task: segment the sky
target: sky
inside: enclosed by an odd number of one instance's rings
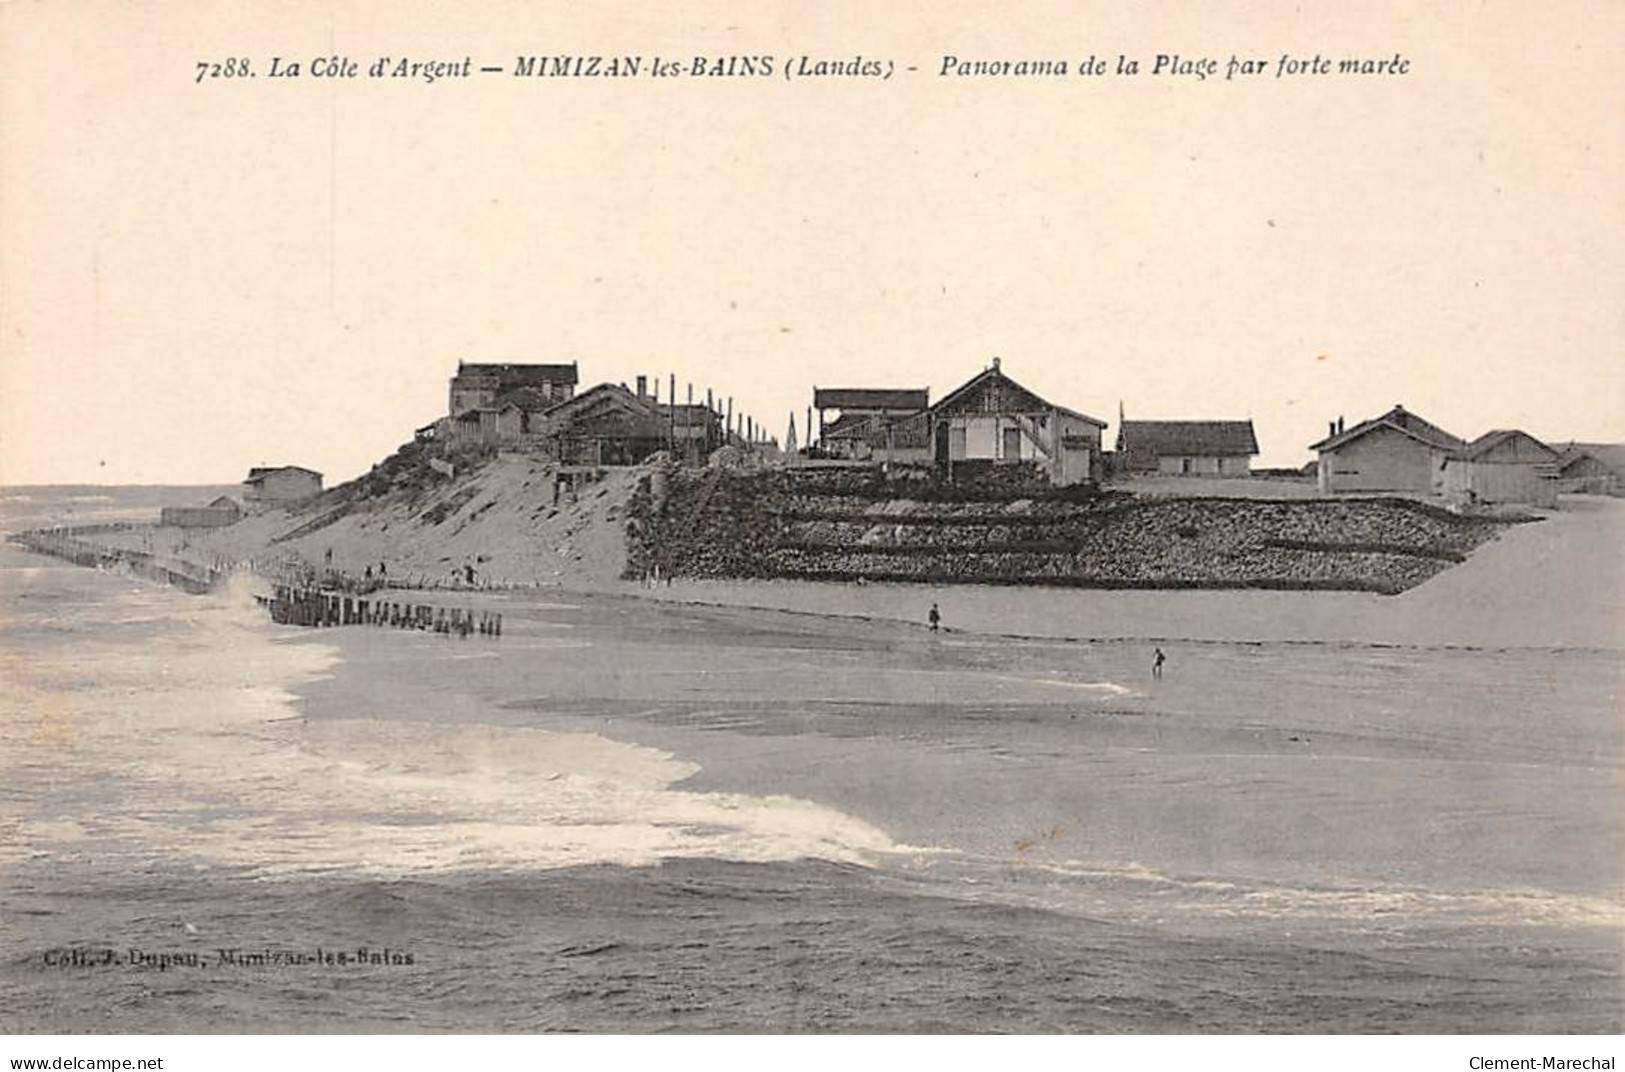
[[[1266,465],[1300,465],[1331,419],[1363,420],[1399,402],[1462,437],[1514,426],[1551,440],[1625,440],[1625,60],[1625,4],[1348,4],[1000,3],[604,3],[585,13],[563,4],[126,3],[13,0],[0,17],[0,484],[236,482],[252,464],[304,464],[340,481],[363,471],[444,410],[457,361],[579,361],[584,386],[647,375],[727,396],[781,439],[819,386],[927,386],[938,399],[999,356],[1005,373],[1055,402],[1116,424],[1120,404],[1130,418],[1252,418]],[[522,80],[499,74],[439,82],[263,77],[270,57],[442,58],[512,66],[516,55],[568,52],[680,57],[737,53],[896,60],[892,81],[750,79]],[[998,79],[939,78],[941,58],[1151,58],[1405,55],[1406,76]],[[252,57],[261,77],[194,81],[198,60]]]

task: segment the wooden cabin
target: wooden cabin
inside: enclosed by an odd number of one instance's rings
[[[1388,412],[1345,429],[1340,419],[1330,424],[1328,436],[1308,448],[1317,452],[1319,489],[1326,494],[1381,491],[1438,494],[1443,491],[1443,465],[1447,458],[1467,445],[1464,441],[1397,405]]]
[[[990,366],[939,401],[928,412],[934,463],[951,473],[953,464],[963,461],[1026,462],[1040,466],[1055,486],[1099,481],[1103,475],[1102,438],[1105,422],[1043,399],[1004,374],[998,357]]]

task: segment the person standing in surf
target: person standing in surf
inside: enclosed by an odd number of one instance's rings
[[[1163,666],[1166,660],[1165,654],[1159,646],[1154,651],[1152,666],[1152,674],[1154,679],[1160,679],[1163,674]]]
[[[928,616],[929,630],[934,633],[939,631],[939,626],[941,618],[938,605],[934,602],[929,611]]]

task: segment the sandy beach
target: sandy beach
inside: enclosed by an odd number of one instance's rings
[[[1613,622],[1620,510],[1611,501],[1512,530],[1456,569],[1398,598],[1344,593],[1085,592],[775,584],[424,594],[421,599],[502,611],[501,639],[360,627],[273,627],[241,590],[199,597],[7,551],[7,675],[21,684],[7,739],[7,961],[0,985],[11,1028],[401,1030],[1619,1031],[1625,1006],[1625,735],[1617,700],[1623,662]],[[61,948],[159,948],[211,961],[222,947],[288,951],[310,945],[410,952],[411,964],[330,972],[292,968],[66,971],[43,964]],[[932,634],[921,620],[935,599],[950,630]],[[1164,678],[1149,675],[1153,648],[1169,653]]]
[[[643,594],[676,601],[759,607],[923,623],[929,603],[938,601],[948,627],[977,632],[1046,637],[1173,639],[1228,642],[1274,641],[1341,642],[1448,647],[1625,648],[1625,501],[1574,495],[1543,521],[1511,527],[1460,564],[1410,591],[1394,596],[1355,592],[1313,593],[1257,591],[1105,591],[1057,592],[1045,589],[880,584],[826,585],[776,581],[678,581]]]
[[[690,783],[706,788],[811,799],[870,821],[899,843],[965,852],[995,860],[1090,860],[1113,867],[1196,867],[1288,882],[1334,881],[1339,875],[1426,884],[1459,879],[1462,860],[1486,887],[1526,887],[1609,897],[1625,889],[1625,826],[1609,814],[1622,785],[1616,768],[1625,738],[1612,707],[1620,669],[1618,655],[1591,650],[1434,648],[1292,643],[1174,645],[1167,675],[1154,682],[1146,643],[930,633],[918,625],[722,607],[677,607],[581,594],[561,603],[502,597],[509,635],[491,643],[355,629],[324,634],[343,654],[343,672],[307,687],[305,707],[311,719],[358,717],[437,722],[473,718],[492,725],[578,730],[657,747],[699,765]],[[1516,814],[1516,827],[1486,819]],[[1561,801],[1550,780],[1563,770]]]

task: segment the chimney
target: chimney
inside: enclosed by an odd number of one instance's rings
[[[1336,424],[1336,431],[1338,435],[1344,433],[1345,423],[1344,417],[1340,415]]]
[[[1001,360],[996,354],[992,359],[991,369],[995,372],[999,372],[1001,367]]]
[[[636,394],[639,399],[645,398],[647,392],[647,379],[646,375],[638,375],[636,378]]]
[[[1328,436],[1330,437],[1338,434],[1338,430],[1337,421],[1333,420],[1328,422]]]

